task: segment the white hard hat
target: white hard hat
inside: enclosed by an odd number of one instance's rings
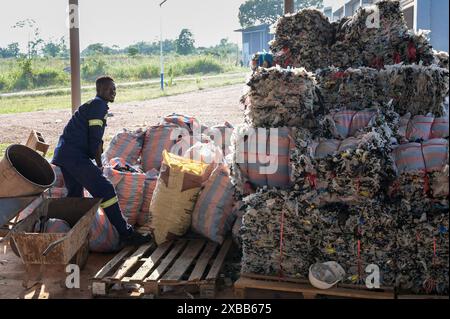
[[[311,284],[315,287],[319,289],[328,289],[332,287],[344,278],[345,272],[343,268],[337,263],[333,261],[322,263],[317,263],[310,266],[309,271],[309,280]]]

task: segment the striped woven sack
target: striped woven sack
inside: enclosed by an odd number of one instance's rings
[[[448,138],[449,134],[449,122],[448,117],[435,118],[435,117],[430,115],[424,116],[420,115],[414,116],[412,119],[410,114],[407,114],[401,118],[398,131],[399,134],[402,139],[402,142],[412,142],[421,140],[426,141],[430,139],[441,138]]]
[[[270,187],[281,188],[285,188],[289,187],[291,183],[290,179],[291,171],[290,158],[290,154],[291,150],[296,146],[292,138],[291,130],[288,128],[279,128],[275,131],[271,132],[269,138],[268,136],[269,154],[272,154],[271,144],[272,146],[275,142],[278,147],[277,155],[272,155],[268,155],[270,165],[276,165],[276,169],[275,173],[267,174],[267,185]],[[275,134],[272,134],[276,132],[276,136],[272,136]]]
[[[55,173],[56,179],[54,184],[53,187],[64,187],[65,185],[65,184],[62,172],[60,167],[52,164],[50,164],[53,169],[54,173]]]
[[[344,139],[348,137],[354,136],[357,132],[364,128],[368,127],[371,121],[377,113],[377,111],[372,109],[368,109],[360,111],[339,111],[335,113],[330,116],[332,133],[335,138]]]
[[[66,187],[53,187],[47,190],[47,197],[50,198],[63,198],[67,197],[68,193],[68,191]]]
[[[123,214],[131,226],[136,224],[138,215],[141,209],[143,198],[143,193],[146,176],[145,174],[138,172],[119,171],[118,169],[125,168],[127,164],[123,159],[114,158],[110,162],[111,166],[105,167],[104,170],[104,174],[114,186],[119,200],[119,205]]]
[[[236,217],[233,212],[234,197],[233,199],[234,188],[231,182],[229,174],[229,170],[227,166],[222,164],[216,168],[204,185],[199,196],[192,215],[192,221],[191,226],[194,231],[217,243],[222,244],[226,236],[230,231]]]
[[[224,156],[227,156],[230,152],[231,138],[234,128],[230,123],[226,122],[222,125],[219,125],[211,127],[202,132],[213,140],[215,144],[221,148]]]
[[[90,229],[89,238],[89,247],[92,252],[105,253],[109,253],[117,251],[120,247],[119,248],[120,241],[120,237],[117,231],[113,225],[112,225],[107,216],[101,208],[96,212],[95,217]]]
[[[250,130],[248,134],[244,137],[243,146],[243,163],[238,163],[243,177],[249,181],[255,187],[262,187],[267,186],[281,188],[286,188],[290,186],[290,151],[294,144],[291,137],[291,130],[288,128],[279,128],[275,129],[259,129],[255,131]],[[240,150],[235,151],[240,153]]]
[[[139,225],[144,225],[148,223],[151,219],[150,212],[150,206],[154,191],[156,187],[158,174],[151,172],[147,172],[147,177],[144,184],[143,201],[142,206],[140,212],[138,216],[137,223]]]
[[[436,171],[441,171],[447,163],[448,153],[448,141],[444,139],[434,139],[420,143],[413,143],[403,144],[396,147],[393,152],[393,156],[397,169],[399,173],[416,172],[426,172],[428,173]]]
[[[51,218],[46,222],[44,230],[45,233],[68,233],[71,229],[71,228],[68,222],[64,220]]]
[[[108,148],[102,156],[102,162],[105,164],[109,163],[110,160],[114,158],[122,158],[127,162],[133,165],[137,164],[141,154],[144,142],[145,132],[141,129],[133,132],[125,129],[123,131],[116,134],[110,143]]]
[[[191,116],[174,113],[172,114],[167,116],[163,118],[161,124],[174,124],[180,127],[182,127],[188,130],[191,134],[194,132],[198,132],[198,134],[200,134],[202,129],[201,125],[197,119]]]
[[[153,169],[160,171],[162,159],[162,152],[165,150],[170,152],[180,138],[181,134],[188,134],[184,129],[184,133],[177,125],[167,123],[148,128],[145,135],[144,144],[142,151],[142,165],[144,171],[149,171]]]

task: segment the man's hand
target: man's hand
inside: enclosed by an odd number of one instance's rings
[[[98,149],[97,152],[95,159],[96,163],[99,168],[103,168],[102,167],[101,155],[103,154],[103,140],[100,144]]]

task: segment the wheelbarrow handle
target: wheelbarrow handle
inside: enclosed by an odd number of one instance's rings
[[[42,254],[43,256],[47,256],[47,254],[51,251],[58,245],[67,239],[67,236],[64,237],[53,242],[46,248]]]

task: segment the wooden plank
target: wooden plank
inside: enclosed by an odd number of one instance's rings
[[[275,282],[258,280],[247,278],[240,278],[235,284],[234,286],[238,291],[244,289],[258,289],[288,292],[293,292],[305,294],[308,296],[317,295],[321,295],[352,298],[375,299],[394,299],[394,294],[391,292],[373,292],[365,290],[355,290],[339,288],[333,288],[325,290],[318,289],[311,286],[286,282]]]
[[[206,278],[206,280],[214,280],[216,279],[225,259],[228,252],[231,246],[231,238],[228,238],[224,243],[221,248]]]
[[[192,240],[194,241],[189,241],[188,245],[181,255],[174,264],[164,276],[161,280],[160,283],[174,281],[179,281],[198,255],[204,246],[206,242],[205,240]]]
[[[131,256],[127,258],[120,268],[117,270],[113,276],[111,276],[111,279],[115,280],[119,280],[123,278],[126,274],[139,260],[144,254],[146,251],[150,249],[153,245],[152,243],[141,246],[137,249]]]
[[[180,240],[176,244],[166,257],[162,260],[161,264],[152,273],[149,277],[144,280],[147,281],[154,281],[159,279],[164,271],[166,270],[178,254],[185,246],[187,242],[188,241],[184,241]]]
[[[173,242],[167,242],[157,247],[157,249],[153,252],[151,256],[146,259],[144,263],[135,273],[131,278],[130,281],[133,282],[139,282],[143,280],[152,269],[159,261],[166,252],[172,246]]]
[[[120,252],[103,267],[101,268],[93,278],[96,279],[101,279],[119,263],[123,258],[129,254],[132,248],[130,247],[126,247],[128,248],[125,248]]]
[[[217,243],[209,242],[199,258],[194,269],[191,274],[188,280],[189,281],[200,281],[206,268],[217,247]]]

